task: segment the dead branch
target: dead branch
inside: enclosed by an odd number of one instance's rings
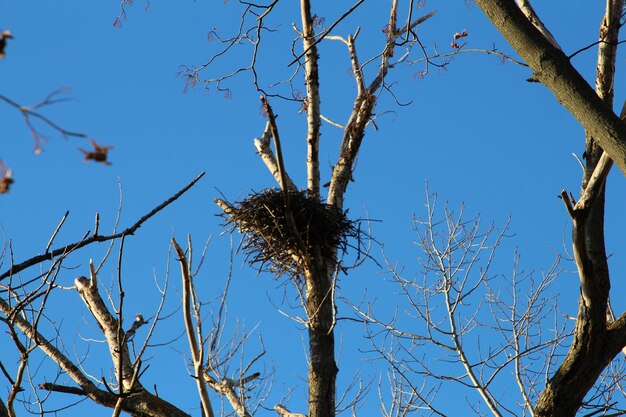
[[[67,88],[60,88],[50,93],[40,102],[31,106],[22,105],[3,95],[0,95],[0,99],[11,106],[17,109],[21,114],[34,139],[35,144],[34,149],[34,154],[39,154],[42,150],[41,144],[42,142],[42,135],[33,123],[32,119],[36,119],[60,134],[64,137],[72,137],[84,139],[90,138],[86,134],[70,131],[63,128],[39,112],[39,109],[67,100],[67,98],[59,97],[67,91]]]
[[[547,28],[543,23],[531,5],[529,0],[516,0],[517,3],[520,9],[528,19],[543,35],[554,47],[560,50],[562,49],[556,40]]]
[[[272,138],[273,138],[276,151],[278,175],[280,180],[279,183],[281,190],[288,191],[289,186],[287,181],[288,175],[286,170],[282,153],[282,147],[276,122],[276,117],[266,97],[262,96],[260,97],[264,111],[268,117],[269,130]],[[284,191],[286,208],[289,209],[289,193]]]
[[[50,383],[43,383],[39,385],[39,388],[44,390],[77,395],[87,395],[83,389],[75,387]]]
[[[282,417],[307,417],[307,415],[305,414],[299,413],[295,413],[290,411],[286,408],[283,406],[279,404],[278,404],[274,406],[275,411]]]
[[[93,316],[106,339],[112,362],[114,366],[117,380],[120,386],[120,391],[127,392],[142,390],[144,388],[138,383],[134,386],[130,384],[135,371],[133,367],[124,331],[121,328],[120,321],[111,314],[102,299],[98,290],[98,284],[93,263],[90,263],[91,274],[90,278],[80,277],[75,280],[75,285],[77,290],[83,301]]]
[[[200,328],[197,326],[197,336],[194,330],[191,311],[192,305],[191,299],[193,290],[193,285],[190,270],[190,266],[187,262],[185,251],[181,248],[173,237],[171,242],[177,254],[181,269],[181,273],[183,285],[183,312],[185,327],[191,351],[195,377],[204,415],[208,417],[213,417],[214,413],[206,387],[204,377],[203,364],[204,360],[203,349],[203,338]],[[199,325],[199,321],[195,324]]]
[[[255,138],[254,143],[258,154],[272,175],[280,186],[282,180],[281,178],[281,172],[278,166],[278,163],[270,146],[271,142],[271,126],[269,120],[261,138]],[[289,191],[296,191],[297,188],[287,173],[282,173],[285,178],[286,186]]]
[[[345,127],[340,147],[340,155],[332,173],[328,194],[328,203],[342,209],[343,205],[343,196],[351,178],[357,156],[365,133],[365,129],[371,118],[376,102],[377,95],[382,85],[390,67],[390,60],[393,55],[396,40],[408,31],[413,29],[435,15],[434,11],[406,25],[402,28],[397,28],[397,0],[393,0],[387,30],[387,40],[381,56],[381,63],[377,75],[368,87],[364,89],[363,77],[356,53],[354,37],[348,42],[353,71],[357,82],[357,96],[354,102],[353,110]]]
[[[55,258],[56,257],[79,249],[96,242],[104,242],[121,238],[123,236],[133,235],[144,223],[156,214],[175,201],[199,181],[204,175],[204,171],[179,191],[157,206],[147,214],[143,216],[132,225],[121,232],[106,236],[98,235],[95,234],[89,237],[87,232],[84,238],[76,242],[28,259],[18,264],[12,264],[10,268],[0,275],[0,280],[4,279],[20,272],[30,267]]]
[[[239,417],[253,417],[246,408],[240,397],[236,392],[236,388],[243,387],[245,383],[250,382],[259,377],[259,372],[245,378],[241,381],[235,381],[225,378],[220,381],[215,380],[208,372],[204,372],[203,375],[204,381],[215,391],[225,396]]]

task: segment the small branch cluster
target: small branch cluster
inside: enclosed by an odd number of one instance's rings
[[[113,147],[100,145],[86,134],[72,131],[65,129],[41,112],[45,107],[69,100],[63,96],[67,89],[62,87],[50,93],[41,101],[33,105],[23,105],[18,103],[12,99],[0,94],[0,100],[19,111],[34,140],[34,146],[33,153],[40,154],[43,149],[43,145],[46,141],[46,136],[41,129],[41,125],[59,134],[65,138],[73,138],[86,139],[91,143],[93,150],[78,149],[85,155],[85,160],[91,160],[102,163],[106,165],[110,165],[107,158],[108,152]],[[11,185],[14,181],[11,174],[11,170],[7,170],[3,162],[0,159],[0,195],[8,192]],[[6,44],[6,38],[4,34],[0,34],[0,58],[3,57],[3,49]]]
[[[214,314],[209,333],[205,336],[202,315],[202,303],[197,294],[194,279],[199,269],[192,273],[192,263],[193,249],[189,236],[187,250],[183,250],[173,237],[172,244],[180,264],[183,287],[183,319],[190,349],[193,372],[204,416],[211,417],[215,414],[209,395],[209,388],[225,398],[239,417],[251,417],[258,406],[265,398],[263,383],[258,384],[261,374],[257,372],[249,373],[266,352],[261,341],[261,352],[250,359],[245,356],[245,349],[250,333],[235,331],[231,339],[225,343],[222,339],[224,334],[226,301],[231,275],[229,274],[219,305],[218,312]],[[233,363],[241,364],[232,375],[229,369]]]
[[[72,137],[76,138],[89,139],[86,134],[68,130],[62,127],[41,113],[40,110],[48,106],[69,100],[62,96],[67,92],[67,88],[60,88],[50,93],[41,101],[33,105],[22,105],[7,97],[0,94],[0,100],[17,109],[21,114],[34,139],[34,153],[39,154],[42,150],[42,144],[45,140],[45,136],[41,132],[34,123],[34,120],[38,120],[46,126],[55,131],[64,137]]]
[[[558,274],[558,260],[537,280],[532,273],[524,273],[518,268],[519,254],[515,254],[513,274],[506,289],[494,288],[492,266],[497,252],[506,236],[506,228],[499,232],[492,226],[483,231],[478,218],[466,220],[462,209],[457,215],[446,207],[441,217],[436,214],[434,197],[428,195],[426,219],[414,221],[420,251],[419,260],[423,276],[409,278],[387,260],[392,282],[397,285],[401,298],[396,305],[407,314],[408,324],[401,315],[386,319],[376,318],[371,305],[365,310],[357,309],[359,316],[366,322],[367,336],[372,341],[372,353],[390,365],[389,382],[391,395],[388,416],[399,416],[422,407],[437,415],[445,415],[447,406],[440,398],[447,388],[441,382],[446,382],[468,391],[467,400],[477,415],[479,408],[485,407],[491,415],[498,417],[506,414],[508,405],[502,398],[499,387],[512,385],[500,383],[510,370],[520,391],[517,401],[531,415],[537,395],[536,387],[541,386],[554,358],[556,349],[568,334],[560,324],[550,334],[542,329],[541,321],[556,320],[558,316],[547,290]],[[488,349],[481,349],[479,340],[490,338]],[[411,325],[416,319],[420,321],[419,327]],[[515,395],[508,390],[506,398]]]

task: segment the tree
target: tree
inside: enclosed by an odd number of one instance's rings
[[[413,5],[404,23],[398,23],[398,1],[392,1],[388,22],[385,28],[386,39],[380,52],[364,64],[360,63],[355,43],[359,30],[345,38],[330,34],[332,29],[361,5],[362,0],[346,11],[320,35],[314,32],[321,24],[318,17],[312,14],[310,2],[302,1],[300,11],[302,26],[295,29],[304,51],[293,60],[304,73],[305,96],[298,99],[307,115],[307,187],[300,192],[287,173],[283,159],[276,118],[267,98],[262,96],[262,103],[268,122],[262,138],[255,141],[259,154],[279,183],[281,190],[260,193],[234,206],[221,199],[217,201],[228,219],[250,236],[246,247],[255,261],[271,263],[275,271],[287,273],[298,288],[305,313],[310,357],[308,380],[309,389],[308,414],[313,417],[333,416],[336,412],[336,373],[334,330],[336,317],[335,290],[339,273],[350,269],[340,263],[340,251],[347,248],[349,238],[360,239],[360,233],[344,213],[344,195],[352,176],[366,128],[374,120],[374,109],[379,95],[389,87],[386,80],[397,43],[401,42],[408,51],[419,42],[417,35],[418,26],[434,15],[434,12],[412,19]],[[117,393],[103,380],[106,390],[98,388],[66,357],[37,332],[37,324],[12,319],[28,305],[54,287],[54,280],[48,282],[48,276],[59,270],[60,264],[53,264],[41,287],[36,288],[24,299],[18,298],[19,310],[5,304],[6,324],[14,335],[18,329],[31,341],[26,349],[15,335],[13,341],[22,353],[25,370],[29,351],[43,344],[45,353],[77,384],[78,388],[48,384],[41,385],[40,389],[84,395],[102,405],[135,415],[181,415],[185,414],[147,391],[140,383],[142,357],[146,342],[133,359],[128,343],[137,326],[145,324],[143,318],[138,318],[128,331],[123,328],[122,307],[124,300],[121,275],[118,280],[119,302],[113,313],[105,305],[98,289],[98,269],[91,265],[90,278],[80,277],[75,280],[75,287],[98,324],[108,344],[114,369]],[[326,199],[322,202],[319,160],[320,126],[322,122],[320,107],[317,45],[326,38],[345,43],[357,86],[352,113],[344,127],[338,158],[333,168]],[[207,386],[226,397],[241,416],[249,413],[241,397],[234,393],[236,385],[230,384],[225,376],[215,372],[210,358],[205,360],[205,349],[210,350],[202,333],[199,302],[193,294],[191,264],[182,248],[173,240],[173,246],[181,263],[184,281],[183,308],[194,370],[205,416],[213,416],[213,411],[207,392]],[[2,276],[9,279],[26,268],[68,253],[93,242],[120,239],[134,233],[141,223],[182,194],[192,183],[123,232],[104,237],[99,236],[97,230],[86,240],[54,250],[11,267]],[[255,18],[252,28],[223,43],[231,46],[246,38],[255,43],[255,55],[260,44],[260,34],[267,29],[264,21],[278,2],[269,5],[249,4],[241,19]],[[88,159],[106,161],[106,149],[94,144],[95,152],[84,151]],[[199,70],[187,70],[186,76],[191,83],[197,83]],[[365,72],[377,59],[379,63],[369,83]],[[13,393],[21,389],[20,377],[13,380]],[[280,414],[289,412],[280,404],[276,409]],[[14,395],[7,401],[11,415]],[[192,309],[195,313],[196,327],[191,324]],[[9,291],[15,292],[22,287],[9,285]],[[275,152],[270,149],[270,138],[274,140]],[[255,380],[242,375],[240,382]],[[254,64],[245,70],[256,71]],[[160,319],[157,312],[153,325]],[[248,35],[256,31],[256,39]],[[45,303],[38,308],[45,312]]]
[[[574,339],[567,356],[556,373],[552,376],[538,401],[535,410],[536,416],[564,416],[575,415],[593,384],[613,358],[620,354],[626,343],[626,314],[617,318],[613,315],[609,302],[610,279],[604,235],[605,182],[614,160],[622,173],[626,173],[626,101],[619,116],[613,112],[616,58],[619,41],[619,32],[626,14],[623,1],[607,1],[599,32],[599,45],[595,93],[570,62],[571,56],[566,56],[527,1],[486,1],[477,0],[477,3],[533,71],[533,77],[547,87],[581,124],[586,130],[585,154],[586,158],[580,196],[577,202],[565,189],[561,196],[572,219],[572,245],[581,285],[581,295]]]
[[[593,384],[626,343],[623,329],[626,318],[607,319],[609,277],[603,235],[604,185],[611,162],[596,142],[619,162],[624,126],[573,72],[574,89],[567,87],[568,61],[526,2],[477,2],[490,14],[487,4],[516,18],[495,21],[514,22],[539,39],[537,44],[517,52],[533,70],[533,77],[567,98],[566,104],[588,131],[583,197],[577,202],[565,191],[561,195],[574,222],[574,251],[583,289],[574,333],[564,321],[547,337],[544,322],[548,317],[561,318],[547,290],[559,274],[558,260],[541,278],[522,273],[517,254],[506,297],[493,275],[495,254],[507,236],[507,230],[481,229],[478,219],[466,220],[446,207],[440,216],[430,193],[425,218],[414,222],[420,244],[422,279],[408,278],[384,253],[391,280],[400,291],[398,302],[410,314],[388,317],[369,299],[360,305],[341,295],[341,284],[356,273],[352,267],[377,258],[366,245],[371,238],[362,221],[349,219],[345,192],[359,174],[356,165],[366,132],[379,124],[376,107],[386,100],[401,108],[391,76],[405,63],[422,64],[418,78],[434,67],[445,68],[452,57],[466,51],[467,30],[458,30],[448,52],[428,51],[419,28],[434,17],[410,1],[403,5],[393,0],[377,51],[371,52],[376,25],[348,30],[341,26],[365,6],[362,0],[347,8],[328,7],[334,15],[329,26],[308,0],[301,0],[299,9],[292,49],[292,75],[273,88],[263,77],[268,34],[276,32],[279,2],[244,3],[237,34],[226,37],[213,30],[210,34],[220,49],[205,65],[183,68],[181,74],[188,86],[201,85],[231,95],[238,76],[249,76],[256,92],[261,93],[261,111],[266,119],[264,134],[254,141],[258,154],[280,187],[256,192],[238,202],[217,199],[224,221],[244,234],[240,248],[250,263],[277,276],[300,305],[303,318],[293,317],[307,332],[307,407],[288,404],[286,397],[269,405],[282,416],[330,417],[349,407],[356,414],[373,382],[354,380],[356,393],[350,401],[337,387],[336,328],[347,320],[364,324],[371,355],[389,366],[389,382],[378,382],[383,415],[399,415],[422,411],[442,415],[452,413],[434,400],[445,384],[458,384],[475,392],[491,414],[574,415],[580,409],[595,413],[624,412],[618,396],[624,373],[619,369],[593,393]],[[250,354],[251,332],[244,329],[226,330],[230,272],[222,293],[210,304],[199,289],[205,250],[197,261],[190,236],[185,249],[172,237],[170,249],[181,267],[180,313],[167,313],[169,272],[157,287],[161,297],[153,316],[129,315],[127,245],[140,228],[194,186],[199,177],[119,232],[121,207],[111,235],[101,235],[99,215],[92,230],[70,244],[54,245],[68,215],[63,217],[42,254],[15,261],[12,242],[5,243],[0,310],[18,366],[1,366],[9,388],[0,415],[16,416],[16,402],[33,406],[38,414],[48,413],[47,400],[69,394],[133,416],[189,415],[177,398],[164,398],[146,382],[148,365],[162,366],[147,353],[155,350],[154,333],[173,316],[184,330],[188,371],[197,393],[180,402],[200,402],[203,416],[215,416],[220,401],[228,404],[223,410],[245,417],[261,412],[271,381],[259,365],[266,352],[262,339]],[[64,288],[79,298],[107,348],[110,357],[99,364],[111,372],[91,372],[84,363],[90,354],[72,356],[52,303]],[[324,46],[340,44],[357,92],[342,124],[323,114],[320,74],[325,54]],[[623,2],[609,2],[601,42],[598,96],[610,105],[619,28],[623,17]],[[301,176],[289,176],[285,136],[286,122],[274,112],[274,107],[286,111],[295,106],[306,118],[306,187],[297,187]],[[117,255],[112,290],[102,285],[103,265],[114,249],[113,242],[98,265],[86,261],[92,244],[117,241]],[[329,174],[325,174],[320,154],[321,136],[325,124],[340,131]],[[250,46],[249,64],[205,77],[222,57],[238,58],[238,48]],[[506,400],[494,385],[510,368],[520,395],[514,401]],[[37,371],[41,352],[56,366],[56,373],[42,381]],[[545,385],[542,376],[551,373],[564,346],[571,342],[570,352],[553,378]],[[86,158],[105,163],[108,148],[93,142],[94,151],[84,151]],[[451,363],[441,367],[434,358],[438,348]],[[124,1],[116,25],[123,23],[129,2]],[[70,268],[70,259],[81,259],[78,273]],[[516,60],[494,49],[482,50],[510,60]],[[349,249],[357,258],[352,264],[344,256]],[[431,346],[425,357],[417,352],[422,346]],[[69,271],[74,277],[69,284],[64,281]],[[10,171],[5,171],[2,180],[11,179]],[[27,379],[33,388],[24,394]],[[179,342],[163,343],[181,349]],[[486,350],[480,337],[488,338]],[[483,413],[472,400],[473,410]],[[530,20],[544,31],[533,29]],[[363,59],[361,47],[370,55]]]

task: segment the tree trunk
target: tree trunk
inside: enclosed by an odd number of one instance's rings
[[[581,284],[581,294],[573,340],[566,358],[540,395],[534,411],[534,417],[574,417],[601,373],[624,346],[626,339],[626,313],[618,320],[608,319],[610,280],[604,240],[604,215],[606,178],[612,161],[602,157],[604,151],[626,174],[626,125],[612,110],[613,84],[617,44],[623,0],[608,0],[606,13],[601,24],[596,86],[595,92],[571,64],[569,58],[560,49],[555,40],[541,33],[522,12],[513,0],[475,0],[480,7],[516,51],[532,69],[534,78],[544,84],[581,124],[586,130],[586,155],[587,163],[582,183],[583,196],[576,204],[564,190],[562,194],[573,222],[572,241],[574,254]]]
[[[606,179],[609,170],[606,169],[596,191],[591,194],[589,205],[577,205],[573,218],[573,246],[582,289],[573,343],[564,362],[541,394],[536,409],[536,416],[574,416],[583,404],[585,397],[609,362],[618,354],[623,342],[614,338],[614,334],[619,334],[623,329],[616,332],[610,330],[613,319],[609,303],[610,277],[605,245],[604,226],[604,218]],[[611,109],[613,104],[613,89],[615,70],[615,61],[621,11],[623,6],[623,0],[609,0],[604,18],[600,26],[600,39],[596,83],[596,95]],[[597,166],[602,163],[603,150],[591,132],[587,130],[585,152],[587,162],[582,180],[583,195],[594,181],[593,177]]]
[[[310,258],[309,268],[305,270],[306,292],[306,307],[308,318],[309,352],[309,367],[308,376],[309,384],[308,417],[335,417],[335,404],[336,376],[338,372],[334,356],[334,298],[332,277],[334,272],[335,261],[331,259],[324,259],[320,254],[319,248],[312,248],[314,254]]]

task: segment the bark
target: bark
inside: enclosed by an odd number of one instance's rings
[[[9,414],[8,410],[6,406],[2,400],[0,400],[0,417],[10,417]]]
[[[534,78],[550,89],[557,99],[581,124],[610,156],[622,172],[626,174],[626,126],[607,104],[602,101],[591,87],[571,64],[567,56],[561,51],[553,46],[532,24],[524,15],[513,0],[475,0],[478,5],[516,51],[532,69]]]
[[[605,185],[611,162],[591,131],[586,131],[586,154],[587,164],[582,178],[583,196],[574,206],[566,193],[562,194],[573,222],[572,244],[581,284],[581,294],[573,342],[565,359],[540,396],[535,411],[537,416],[575,416],[589,391],[608,364],[623,348],[626,328],[623,323],[607,323],[609,303],[610,277],[606,253],[604,231]],[[623,0],[608,0],[606,13],[601,25],[596,84],[597,96],[605,102],[607,109],[612,107],[614,75],[620,12],[623,6]]]
[[[309,417],[335,417],[335,404],[336,376],[338,372],[334,357],[334,321],[333,284],[334,260],[321,258],[319,248],[311,248],[314,252],[311,257],[310,267],[305,271],[306,291],[306,307],[308,318],[309,352],[310,358],[308,374],[309,388],[308,413]]]

